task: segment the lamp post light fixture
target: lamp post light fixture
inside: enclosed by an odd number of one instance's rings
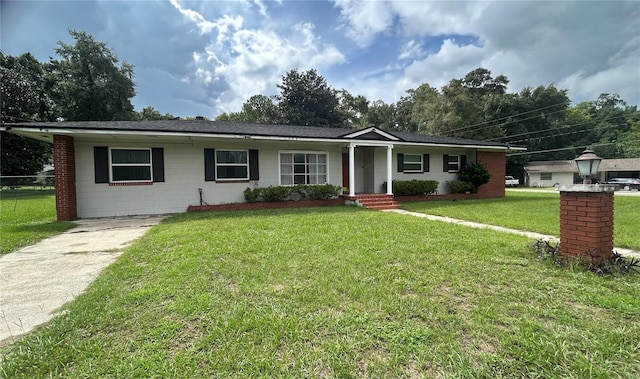
[[[600,163],[603,159],[596,155],[594,151],[590,149],[587,149],[575,159],[575,161],[578,167],[579,176],[583,177],[583,184],[591,184],[591,178],[598,174]]]
[[[612,256],[613,252],[613,187],[604,185],[591,185],[591,178],[597,176],[602,158],[598,157],[592,150],[587,149],[575,159],[579,174],[583,179],[583,185],[565,185],[559,186],[560,196],[560,253],[567,258],[582,257],[588,253],[593,263],[598,264]]]

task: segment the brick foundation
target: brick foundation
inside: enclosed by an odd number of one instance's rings
[[[584,257],[585,253],[593,252],[596,262],[611,257],[613,250],[613,219],[614,201],[612,192],[585,192],[561,191],[560,196],[560,252],[566,257]]]
[[[53,150],[55,174],[56,205],[57,217],[57,221],[69,221],[77,219],[77,214],[76,191],[75,185],[76,181],[74,141],[72,137],[59,135],[53,135]]]
[[[480,186],[478,190],[478,194],[479,198],[499,198],[505,196],[505,183],[504,179],[506,171],[506,154],[503,152],[488,152],[478,151],[476,155],[477,161],[483,164],[487,168],[491,175],[490,182]]]

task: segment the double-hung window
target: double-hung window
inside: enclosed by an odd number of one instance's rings
[[[447,157],[446,155],[447,162],[446,160],[447,170],[449,172],[459,172],[461,168],[461,156],[459,155],[448,155]]]
[[[249,180],[249,173],[248,150],[215,150],[216,179],[221,180]]]
[[[327,183],[328,172],[327,163],[327,153],[305,152],[280,152],[280,185],[311,184],[323,184]]]
[[[404,173],[422,173],[429,172],[430,168],[430,158],[429,154],[409,154],[397,153],[397,171]]]
[[[423,154],[404,154],[403,167],[403,171],[411,173],[412,172],[423,172]]]
[[[111,182],[129,182],[152,181],[152,172],[151,149],[134,149],[112,148],[110,150]]]

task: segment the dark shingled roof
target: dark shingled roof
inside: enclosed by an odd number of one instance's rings
[[[8,123],[2,125],[6,127],[35,128],[47,128],[50,132],[56,129],[94,131],[127,131],[177,133],[186,133],[224,135],[236,135],[295,138],[341,139],[350,140],[344,136],[357,132],[357,129],[343,128],[333,128],[302,126],[253,124],[200,120],[159,120],[157,121],[83,121]],[[499,143],[448,137],[442,137],[394,131],[383,131],[396,137],[405,142],[432,144],[465,145],[496,147],[506,147],[506,145]]]

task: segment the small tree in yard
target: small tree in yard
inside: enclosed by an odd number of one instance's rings
[[[467,164],[460,173],[459,180],[465,182],[470,183],[474,186],[471,192],[476,193],[481,185],[488,183],[491,177],[491,175],[488,170],[481,162],[476,162]]]

